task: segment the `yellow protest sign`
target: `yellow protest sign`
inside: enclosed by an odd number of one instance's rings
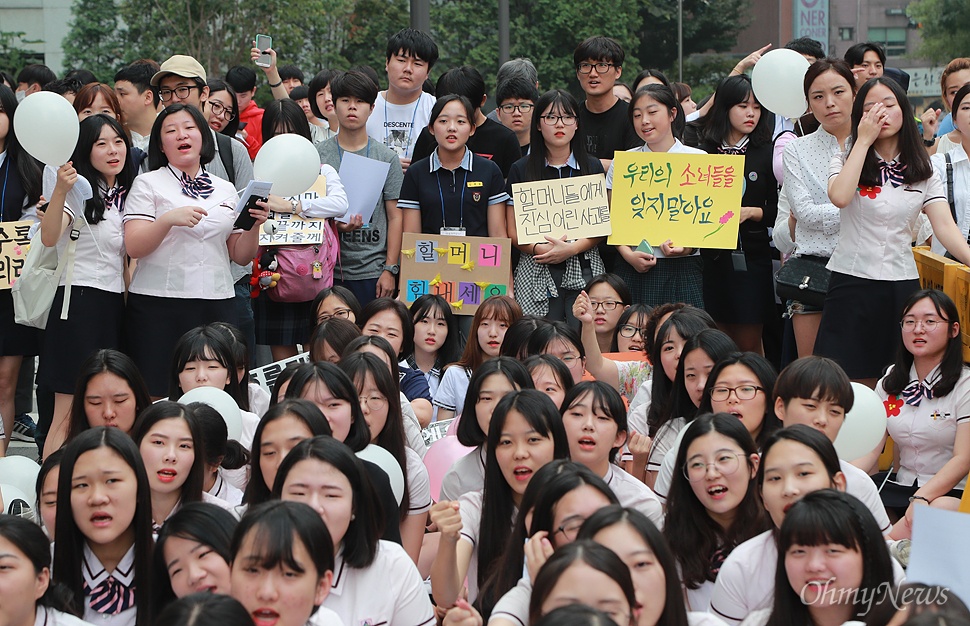
[[[19,277],[25,261],[30,242],[28,232],[34,222],[26,221],[0,222],[0,290],[10,289],[12,285]]]
[[[518,243],[525,244],[545,242],[545,236],[561,238],[565,235],[568,240],[605,236],[611,233],[610,216],[604,174],[597,174],[570,178],[546,180],[513,184],[513,201],[516,231]]]
[[[735,249],[737,245],[744,171],[744,157],[734,155],[710,155],[639,152],[616,152],[613,163],[612,200],[610,213],[613,229],[608,244],[638,246],[644,239],[656,246],[670,239],[675,246],[702,248]]]

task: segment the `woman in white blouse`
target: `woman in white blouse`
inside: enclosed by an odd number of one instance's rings
[[[830,202],[827,189],[829,165],[833,156],[843,150],[851,129],[851,111],[856,88],[852,72],[844,61],[835,59],[820,59],[809,68],[804,78],[804,90],[811,112],[821,125],[814,133],[789,141],[784,152],[784,189],[790,205],[791,215],[788,225],[796,246],[791,256],[817,260],[822,266],[827,263],[837,243],[840,223],[840,209]],[[821,308],[795,300],[787,302],[788,313],[792,320],[799,357],[811,355],[821,317]]]
[[[194,327],[217,321],[236,322],[233,306],[234,290],[229,261],[247,265],[256,254],[260,229],[268,214],[264,207],[249,209],[256,223],[248,232],[233,228],[238,196],[232,184],[205,171],[205,167],[215,156],[214,140],[201,113],[192,106],[173,104],[159,114],[153,127],[149,149],[149,172],[136,178],[126,203],[124,215],[126,245],[129,256],[138,261],[129,289],[126,320],[129,352],[143,374],[153,397],[160,397],[166,394],[167,366],[171,359],[171,349],[182,334]]]
[[[939,151],[930,158],[936,173],[943,182],[951,208],[951,212],[965,240],[970,232],[970,161],[967,154],[970,149],[970,96],[970,83],[961,87],[953,99],[952,118],[956,128],[962,138],[962,142],[956,145],[946,153]],[[934,237],[932,244],[932,251],[938,254],[945,254],[946,250],[940,241]]]

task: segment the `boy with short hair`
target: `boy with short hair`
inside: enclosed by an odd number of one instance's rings
[[[237,97],[239,122],[246,124],[243,134],[250,159],[254,159],[262,144],[262,121],[264,110],[257,105],[254,100],[257,78],[256,72],[251,68],[243,66],[234,66],[227,72],[225,80],[236,92]]]
[[[304,86],[305,75],[296,65],[288,64],[278,68],[280,79],[288,95],[290,94],[295,87]]]
[[[41,91],[46,84],[56,80],[57,76],[50,68],[42,64],[28,64],[17,75],[17,84],[15,92],[18,102],[22,101],[28,95]]]
[[[397,153],[378,141],[368,136],[369,119],[374,111],[378,93],[377,85],[364,73],[351,71],[335,76],[329,84],[340,129],[338,135],[316,146],[322,162],[339,170],[344,152],[390,163],[383,185],[383,192],[377,203],[369,224],[362,224],[359,217],[347,224],[337,224],[341,235],[340,255],[341,263],[334,276],[334,284],[344,286],[352,291],[362,306],[378,297],[393,297],[395,293],[402,239],[403,217],[397,205],[404,176]]]
[[[499,121],[516,134],[520,148],[520,156],[525,157],[529,152],[532,117],[534,113],[534,105],[539,96],[536,86],[529,80],[520,76],[514,76],[498,83],[496,91],[497,113]]]
[[[114,77],[114,89],[122,110],[124,124],[131,133],[132,145],[147,151],[151,129],[157,115],[159,102],[158,96],[151,86],[151,79],[160,67],[154,60],[142,59],[133,62],[119,70]]]
[[[615,151],[627,150],[643,144],[627,118],[628,104],[613,94],[613,87],[622,74],[622,65],[626,55],[619,43],[613,39],[603,36],[593,36],[584,41],[574,50],[574,62],[579,82],[587,98],[580,106],[579,117],[585,135],[588,154],[601,159],[605,171],[609,169]]]
[[[427,126],[436,99],[422,90],[425,81],[438,58],[438,47],[427,34],[407,27],[389,39],[386,50],[386,67],[388,82],[388,90],[379,93],[367,123],[367,133],[397,153],[405,170],[413,159],[413,148],[421,129]]]

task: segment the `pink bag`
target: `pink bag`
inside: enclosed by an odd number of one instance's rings
[[[281,276],[277,286],[267,290],[267,295],[275,301],[292,303],[312,301],[320,291],[333,285],[333,274],[339,255],[339,240],[334,232],[332,224],[328,221],[324,231],[323,243],[297,246],[278,246],[268,248],[271,253],[275,248],[275,256],[278,266],[276,270]]]

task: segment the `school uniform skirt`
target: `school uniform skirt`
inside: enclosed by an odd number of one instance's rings
[[[33,356],[38,353],[40,333],[38,329],[17,324],[14,320],[14,310],[11,290],[0,290],[0,356]]]
[[[702,251],[704,261],[703,274],[703,291],[704,307],[716,322],[727,324],[764,324],[768,315],[774,312],[774,293],[772,269],[772,260],[767,254],[763,256],[745,253],[746,270],[735,270],[731,250]]]
[[[633,304],[644,304],[654,307],[667,303],[683,302],[699,308],[704,308],[703,283],[703,262],[699,256],[659,258],[656,265],[645,273],[639,273],[621,257],[617,259],[614,273],[625,283],[630,290]]]
[[[227,322],[235,325],[239,324],[233,298],[217,300],[169,298],[129,293],[125,313],[125,339],[129,354],[139,369],[148,386],[150,394],[154,397],[168,396],[170,379],[172,375],[172,357],[175,345],[186,332],[198,326],[215,322]]]
[[[73,395],[80,367],[86,359],[100,349],[123,349],[125,303],[123,293],[114,293],[90,287],[76,286],[72,288],[68,319],[60,320],[65,287],[61,286],[57,289],[41,344],[38,378],[38,384],[58,393]]]
[[[312,301],[297,303],[287,303],[274,301],[263,292],[259,297],[253,300],[253,307],[256,330],[256,343],[260,345],[281,346],[304,345],[308,344],[314,317],[312,309]]]
[[[829,290],[824,303],[814,354],[831,358],[840,364],[851,379],[878,378],[894,359],[901,331],[899,323],[904,304],[920,287],[918,279],[895,281],[881,281],[856,277],[833,271]]]

